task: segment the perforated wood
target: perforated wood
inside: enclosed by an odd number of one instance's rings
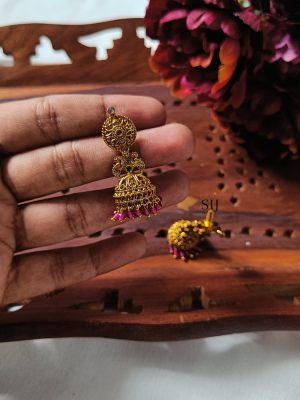
[[[178,206],[163,211],[150,221],[140,221],[115,227],[103,232],[97,232],[83,242],[90,242],[131,231],[139,231],[147,237],[149,244],[148,257],[116,271],[61,291],[36,298],[16,312],[0,311],[0,340],[10,340],[43,337],[78,336],[101,336],[145,340],[184,339],[252,330],[279,329],[300,329],[300,323],[300,230],[298,205],[300,197],[296,163],[275,168],[255,164],[241,147],[233,143],[227,135],[219,131],[210,117],[210,111],[197,105],[193,99],[187,99],[183,102],[172,99],[164,87],[158,85],[120,86],[116,88],[104,87],[96,92],[142,93],[154,96],[166,104],[169,121],[179,121],[191,127],[197,136],[197,150],[193,159],[177,165],[170,165],[148,171],[149,175],[161,173],[168,169],[183,168],[191,178],[191,191],[188,200]],[[203,216],[206,211],[202,201],[207,199],[218,205],[217,218],[226,232],[226,238],[213,237],[207,243],[201,259],[186,264],[172,259],[167,253],[166,232],[170,223],[179,218],[191,218]],[[90,184],[90,188],[102,187],[103,183]]]
[[[144,340],[185,339],[253,330],[282,329],[300,329],[300,218],[298,209],[300,197],[300,162],[263,166],[250,159],[242,148],[232,142],[227,134],[219,131],[207,110],[199,106],[193,97],[182,102],[171,98],[166,88],[157,84],[128,84],[128,80],[143,82],[154,79],[147,62],[149,51],[143,47],[143,42],[136,38],[136,28],[142,21],[133,19],[76,27],[34,24],[0,28],[0,43],[6,53],[14,55],[14,67],[0,67],[0,99],[13,99],[43,94],[69,92],[145,94],[156,97],[166,105],[169,121],[177,121],[188,125],[195,133],[197,140],[195,157],[183,163],[164,166],[147,171],[149,175],[158,174],[177,167],[185,170],[191,179],[190,197],[178,206],[163,211],[150,221],[139,221],[99,232],[77,242],[88,243],[131,231],[139,231],[147,237],[149,244],[147,257],[116,271],[72,287],[33,299],[22,308],[17,305],[0,310],[0,340],[5,341],[47,337],[82,336],[100,336]],[[186,264],[172,259],[167,253],[166,234],[168,226],[178,218],[191,218],[203,216],[211,200],[214,208],[218,202],[217,219],[227,234],[225,238],[214,237],[208,240],[201,259]],[[109,54],[108,61],[95,61],[95,51],[78,45],[78,36],[113,27],[123,26],[123,37]],[[55,49],[64,48],[73,61],[73,65],[57,66],[31,66],[29,59],[41,34],[49,37]],[[100,188],[113,182],[94,182],[89,188]],[[98,84],[104,80],[118,82],[115,86]],[[72,189],[63,195],[80,189]]]

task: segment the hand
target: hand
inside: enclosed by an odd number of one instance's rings
[[[137,148],[148,168],[187,159],[193,152],[193,139],[189,128],[179,124],[165,124],[166,115],[163,106],[153,98],[130,96],[64,95],[46,97],[8,103],[0,105],[0,150],[2,154],[0,174],[0,305],[11,303],[35,296],[85,280],[114,269],[141,257],[145,253],[146,245],[143,235],[132,233],[101,241],[91,245],[39,251],[34,251],[39,247],[56,244],[75,238],[88,235],[113,225],[110,219],[114,206],[112,188],[43,199],[41,197],[90,182],[110,177],[114,151],[107,147],[100,136],[101,127],[106,115],[106,108],[112,104],[119,114],[128,115],[138,128],[136,144]],[[187,195],[188,185],[185,175],[178,170],[157,176],[154,180],[165,206],[177,203]],[[32,250],[28,254],[17,253],[26,249]]]

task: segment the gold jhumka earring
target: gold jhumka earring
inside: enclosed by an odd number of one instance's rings
[[[102,136],[106,144],[110,147],[118,151],[120,154],[114,157],[112,171],[113,175],[119,179],[113,196],[115,201],[115,210],[113,213],[112,220],[120,222],[144,216],[149,217],[156,214],[162,207],[162,200],[160,196],[156,194],[156,188],[144,174],[145,165],[144,161],[140,158],[137,152],[133,152],[129,149],[133,144],[136,138],[137,131],[135,125],[128,117],[121,115],[116,115],[114,107],[109,107],[107,111],[107,117],[102,126]]]

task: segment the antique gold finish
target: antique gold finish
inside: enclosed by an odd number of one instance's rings
[[[209,236],[214,233],[223,236],[224,234],[217,222],[214,221],[214,211],[209,209],[204,220],[179,220],[172,224],[168,230],[167,240],[169,244],[169,252],[177,259],[181,259],[186,261],[197,257],[201,251],[201,240]]]
[[[114,107],[109,107],[108,111],[108,115],[102,127],[102,133],[103,139],[108,146],[115,149],[121,153],[114,158],[112,170],[113,175],[119,179],[115,189],[114,197],[116,207],[111,220],[122,222],[128,219],[133,219],[144,216],[149,217],[157,213],[162,206],[160,197],[156,193],[156,188],[144,174],[145,164],[139,156],[137,152],[130,152],[130,148],[134,142],[136,137],[136,128],[134,124],[128,117],[120,115],[116,115]]]

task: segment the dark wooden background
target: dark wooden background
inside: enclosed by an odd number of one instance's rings
[[[0,45],[6,53],[14,57],[14,67],[0,66],[0,100],[3,101],[53,93],[124,93],[149,95],[157,98],[166,106],[169,121],[176,121],[186,124],[195,132],[197,139],[195,157],[183,163],[168,165],[148,171],[149,176],[176,168],[185,169],[191,180],[190,196],[177,206],[164,210],[150,221],[140,221],[115,227],[102,232],[96,232],[90,237],[68,243],[88,243],[131,231],[139,231],[147,237],[149,244],[147,257],[123,268],[77,285],[24,302],[23,307],[17,312],[13,306],[0,310],[0,340],[6,341],[45,337],[98,336],[144,340],[175,340],[255,330],[281,329],[300,329],[300,224],[299,211],[300,191],[298,162],[263,165],[251,159],[243,148],[233,143],[227,133],[221,132],[211,118],[210,111],[198,105],[195,98],[187,98],[183,101],[173,98],[148,67],[149,50],[136,35],[136,28],[143,25],[141,19],[130,19],[80,26],[33,24],[0,28]],[[187,263],[173,260],[167,253],[166,235],[168,226],[178,218],[196,218],[204,216],[205,210],[202,203],[204,199],[218,200],[217,220],[226,232],[226,238],[213,237],[206,242],[206,248],[199,260]],[[96,61],[95,49],[85,47],[77,41],[80,36],[108,29],[112,27],[122,27],[123,35],[108,53],[108,60]],[[33,66],[29,62],[41,35],[48,36],[55,49],[64,49],[72,60],[71,65]],[[99,188],[110,182],[94,182],[89,188]],[[64,195],[83,188],[74,188]]]

